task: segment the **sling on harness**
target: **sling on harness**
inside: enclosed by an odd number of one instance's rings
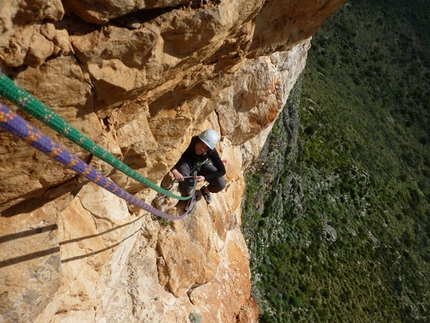
[[[190,181],[194,180],[201,168],[203,166],[211,163],[210,159],[207,159],[202,162],[197,162],[197,163],[191,170],[192,175],[190,176],[184,176],[184,180],[190,180]],[[175,183],[176,182],[178,182],[175,177],[168,185],[163,185],[163,181],[162,181],[161,185],[163,189],[170,190],[171,190]]]

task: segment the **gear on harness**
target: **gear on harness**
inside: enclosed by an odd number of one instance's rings
[[[174,184],[178,182],[179,181],[175,178],[171,179],[173,178],[168,173],[162,180],[160,184],[162,188],[166,190],[170,190],[173,188]],[[190,176],[184,176],[184,180],[188,180],[193,183],[198,172],[203,165],[206,165],[211,163],[209,159],[206,159],[205,161],[197,163],[192,170],[192,175]],[[186,195],[187,196],[190,194]]]
[[[196,202],[199,201],[203,193],[201,193],[197,190],[194,190],[194,192],[186,192],[182,193],[186,196],[191,195],[194,197],[188,200],[186,205],[184,209],[188,212],[191,212],[194,207]],[[202,162],[199,162],[193,167],[191,176],[184,176],[184,180],[187,180],[191,182],[195,182],[198,173],[203,165],[207,165],[211,163],[210,159],[207,159]],[[162,181],[161,184],[163,188],[168,190],[172,189],[175,183],[178,182],[175,178],[173,180],[168,173]],[[210,194],[206,194],[205,199],[208,205],[207,199],[207,195],[210,199]]]

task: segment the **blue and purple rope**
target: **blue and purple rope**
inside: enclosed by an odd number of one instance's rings
[[[7,106],[0,102],[0,127],[23,140],[28,144],[69,168],[75,171],[96,184],[128,202],[154,215],[170,220],[180,220],[187,216],[190,210],[178,217],[172,216],[157,209],[137,198],[123,189],[88,165],[54,141],[50,139],[41,132],[8,108]],[[198,182],[194,181],[194,191]],[[195,201],[195,194],[193,194],[192,203]]]
[[[129,167],[113,155],[104,149],[78,130],[72,126],[57,114],[25,90],[19,87],[10,79],[4,74],[0,72],[0,95],[17,105],[21,109],[26,112],[35,117],[59,133],[100,159],[108,163],[128,176],[156,191],[167,196],[180,200],[189,200],[193,195],[184,197],[173,193],[160,187]]]

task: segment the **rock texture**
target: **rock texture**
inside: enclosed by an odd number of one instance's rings
[[[241,200],[244,189],[243,171],[255,160],[296,79],[305,66],[310,37],[344,0],[302,1],[296,0],[196,1],[176,0],[154,1],[70,0],[64,1],[4,0],[0,9],[0,67],[3,72],[85,134],[153,182],[160,183],[193,136],[209,126],[223,135],[218,149],[226,162],[228,187],[214,197],[212,204],[198,202],[192,214],[183,220],[165,223],[80,177],[4,132],[0,130],[0,245],[0,322],[257,322],[258,308],[252,298],[247,248],[241,233]],[[131,193],[171,214],[182,214],[175,200],[160,195],[131,179],[60,136],[33,118],[26,116],[36,126]]]

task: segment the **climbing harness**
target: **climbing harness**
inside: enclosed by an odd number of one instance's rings
[[[42,152],[51,158],[61,163],[71,169],[77,172],[89,180],[130,203],[135,205],[157,216],[170,220],[180,220],[187,216],[191,210],[187,210],[184,214],[178,217],[172,216],[157,209],[137,198],[126,191],[71,153],[54,141],[50,139],[41,132],[15,113],[9,110],[7,106],[0,102],[0,127],[23,140],[28,144]],[[191,197],[194,201],[197,182],[195,180]]]
[[[182,197],[160,187],[132,169],[110,153],[105,150],[101,147],[68,123],[58,115],[26,91],[18,86],[4,74],[0,72],[0,94],[26,112],[45,123],[45,124],[97,157],[101,159],[120,171],[148,187],[164,195],[180,200],[189,200],[193,196]]]
[[[161,185],[162,188],[167,190],[171,190],[175,183],[175,182],[179,182],[175,179],[177,178],[175,178],[171,179],[171,182],[166,185],[162,180]],[[184,176],[184,180],[191,180],[195,177],[193,176]],[[166,176],[168,176],[167,174]]]
[[[192,176],[185,176],[184,179],[190,178],[194,179],[197,177],[198,173],[203,165],[206,165],[211,163],[211,160],[208,158],[202,162],[197,162],[191,170]],[[185,207],[185,211],[192,211],[193,207],[194,209],[195,203],[201,198],[199,197],[198,199],[196,193],[193,194],[197,197],[196,198],[188,200],[187,204]]]
[[[188,180],[193,181],[197,175],[203,165],[206,165],[211,163],[211,161],[209,158],[201,162],[197,162],[197,163],[191,170],[192,175],[190,176],[183,176],[184,180]],[[162,188],[167,190],[171,190],[175,183],[176,182],[178,182],[179,181],[175,178],[172,179],[170,183],[166,185],[163,181],[164,179],[162,180],[161,185]]]

